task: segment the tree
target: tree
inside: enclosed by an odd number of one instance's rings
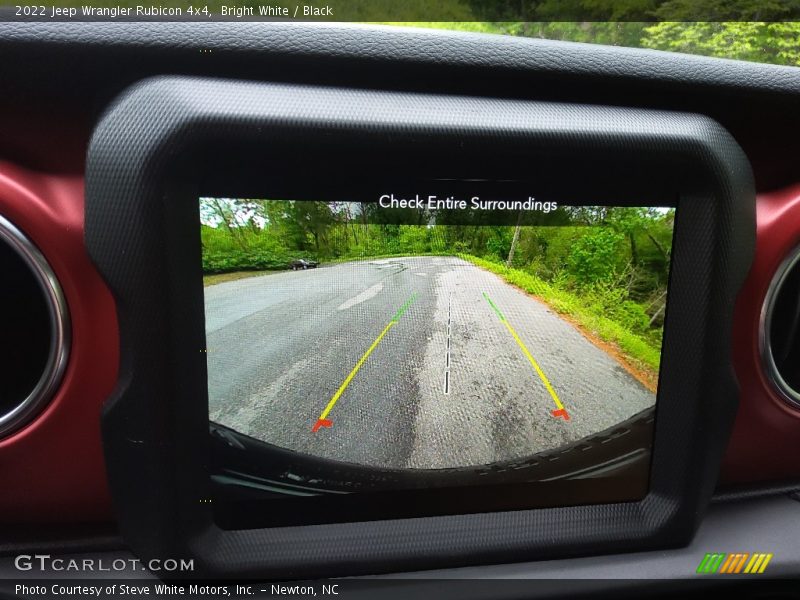
[[[695,0],[661,0],[653,13],[658,21],[667,22],[721,22],[726,21],[735,22],[772,22],[797,20],[800,15],[800,1],[796,0],[710,0],[700,3]]]
[[[464,0],[475,20],[470,22],[448,23],[414,23],[423,26],[453,29],[460,29],[557,40],[646,48],[785,65],[800,65],[800,0],[710,0],[701,3],[694,0]]]
[[[643,46],[650,48],[718,57],[796,66],[800,65],[800,22],[663,22],[644,29]]]
[[[511,245],[506,263],[508,267],[512,267],[515,251],[519,241],[521,225],[522,217],[522,211],[520,211],[512,240]]]
[[[598,228],[593,229],[575,242],[569,255],[567,263],[576,282],[580,286],[586,286],[609,280],[615,275],[617,259],[619,255],[618,249],[620,244],[624,239],[623,235],[609,228]]]

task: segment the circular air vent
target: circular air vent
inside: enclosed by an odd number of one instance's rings
[[[0,215],[0,437],[6,436],[22,427],[41,411],[53,395],[59,384],[66,365],[69,345],[69,319],[62,292],[53,272],[42,254],[23,233]]]
[[[770,285],[762,311],[761,328],[761,348],[767,376],[784,399],[795,407],[800,408],[800,248],[796,248],[784,261],[778,269]]]

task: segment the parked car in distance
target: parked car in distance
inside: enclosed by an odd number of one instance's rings
[[[319,263],[315,261],[311,260],[303,259],[295,259],[290,264],[290,268],[293,270],[299,270],[303,269],[316,268]]]

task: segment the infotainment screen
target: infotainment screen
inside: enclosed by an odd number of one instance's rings
[[[665,321],[675,207],[636,205],[614,206],[540,199],[532,195],[455,194],[385,189],[360,200],[202,197],[199,201],[204,287],[209,413],[212,435],[241,458],[218,464],[218,474],[229,486],[237,483],[270,497],[480,486],[497,483],[537,482],[558,489],[554,482],[581,481],[581,487],[547,495],[549,505],[642,498],[647,489],[663,328]]]

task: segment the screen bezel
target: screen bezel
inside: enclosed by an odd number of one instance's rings
[[[489,510],[515,510],[639,501],[648,493],[654,416],[658,401],[654,406],[628,419],[576,441],[513,460],[491,465],[425,471],[374,468],[299,454],[215,424],[211,441],[212,503],[215,521],[223,529],[237,529],[477,513]],[[502,174],[503,179],[475,178],[477,174],[487,175],[485,166],[470,172],[471,178],[459,179],[453,171],[434,179],[398,179],[394,173],[381,173],[379,164],[363,167],[369,175],[355,184],[311,185],[293,172],[290,161],[274,169],[281,175],[270,179],[270,193],[257,196],[299,201],[352,201],[375,202],[382,190],[438,192],[441,196],[454,195],[460,199],[479,192],[484,198],[523,198],[526,190],[536,190],[538,199],[564,204],[564,190],[558,195],[550,189],[543,198],[535,181],[512,179],[510,170]],[[579,479],[562,478],[552,466],[579,461],[581,469],[592,468],[583,455],[588,443],[601,461],[614,459],[613,451],[622,452],[621,438],[634,439],[638,447],[646,443],[646,450],[618,467],[610,476]],[[312,496],[271,494],[268,489],[281,486],[273,480],[275,473],[289,469],[298,480],[323,478],[338,479],[350,477],[352,492],[342,495],[335,493]],[[493,214],[490,224],[514,225],[518,213]],[[654,206],[631,197],[617,198],[617,206],[645,207]],[[394,481],[373,489],[355,482],[373,480]],[[677,196],[668,201],[666,190],[660,208],[676,208]],[[224,192],[211,184],[217,198],[246,197]],[[570,198],[571,206],[597,206],[587,200],[578,203],[578,196]],[[481,469],[480,481],[467,475]],[[328,181],[333,173],[327,169],[321,180]]]
[[[754,189],[748,161],[727,131],[705,116],[654,111],[507,100],[165,77],[137,84],[112,106],[94,133],[88,157],[86,231],[88,250],[116,297],[120,327],[121,361],[118,385],[103,414],[103,437],[112,493],[125,540],[141,557],[190,556],[210,575],[300,577],[364,573],[672,546],[688,541],[711,494],[737,403],[737,388],[729,357],[733,301],[753,255]],[[208,425],[202,293],[197,198],[218,189],[244,196],[262,194],[277,150],[300,167],[323,161],[347,167],[375,155],[410,172],[433,163],[513,165],[529,172],[534,158],[542,189],[569,186],[574,193],[592,192],[591,198],[649,197],[657,206],[664,191],[679,198],[659,390],[650,491],[638,502],[493,512],[491,506],[472,514],[226,531],[215,525],[210,499]]]

